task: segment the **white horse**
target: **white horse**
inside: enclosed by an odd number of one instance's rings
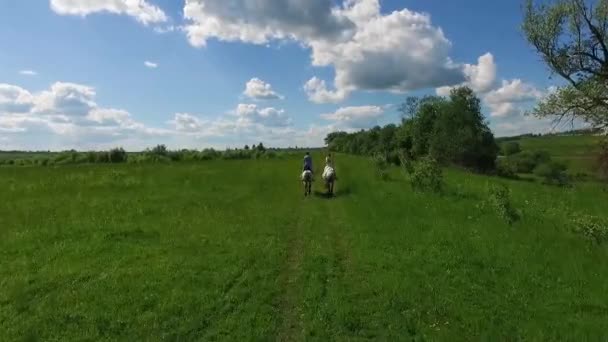
[[[313,175],[312,171],[308,170],[306,170],[302,172],[301,179],[303,183],[304,187],[304,195],[307,196],[311,194],[311,187],[313,179]]]
[[[336,173],[334,168],[328,165],[326,165],[323,172],[322,177],[325,182],[325,185],[328,192],[328,195],[333,196],[334,190],[334,183],[337,177],[336,178]]]

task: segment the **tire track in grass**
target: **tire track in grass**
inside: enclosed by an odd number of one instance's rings
[[[287,257],[285,263],[284,268],[280,277],[281,293],[279,301],[279,309],[281,320],[281,324],[277,336],[277,341],[296,341],[303,340],[302,334],[304,330],[302,319],[303,314],[302,301],[302,282],[300,281],[303,273],[302,266],[305,252],[304,229],[311,226],[312,215],[304,209],[306,203],[301,203],[296,224],[288,228]]]

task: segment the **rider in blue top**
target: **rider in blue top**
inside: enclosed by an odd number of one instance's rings
[[[310,170],[312,173],[313,169],[312,164],[312,159],[309,152],[306,152],[306,154],[304,157],[304,162],[303,171]]]

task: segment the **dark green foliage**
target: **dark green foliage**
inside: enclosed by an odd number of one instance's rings
[[[569,182],[569,178],[566,172],[567,168],[563,163],[552,161],[539,164],[534,170],[534,174],[539,177],[541,177],[546,184],[551,184],[563,186],[567,185]]]
[[[353,154],[372,155],[379,153],[392,163],[398,164],[398,150],[407,150],[413,159],[417,159],[429,155],[443,164],[455,164],[478,172],[488,172],[495,169],[495,163],[499,148],[481,113],[480,102],[471,89],[464,87],[453,90],[449,98],[429,96],[421,98],[409,98],[401,108],[403,119],[401,126],[389,125],[382,127],[377,126],[367,131],[361,131],[350,134],[343,132],[335,132],[328,135],[325,141],[330,150]]]
[[[511,191],[506,185],[500,184],[490,184],[487,188],[487,199],[486,203],[489,207],[493,209],[496,214],[502,219],[510,225],[514,223],[520,219],[520,216],[511,203]]]
[[[502,145],[502,151],[503,155],[508,156],[510,156],[518,153],[521,152],[521,148],[519,143],[514,141],[510,141],[512,142],[507,142]]]
[[[517,165],[517,173],[532,173],[537,166],[543,163],[547,163],[551,161],[551,157],[548,152],[544,151],[525,151],[512,156],[508,159],[513,162]]]
[[[605,139],[601,142],[600,147],[600,151],[597,158],[597,164],[600,178],[603,180],[608,182],[608,139]]]
[[[439,163],[433,157],[423,157],[413,165],[410,181],[412,188],[416,191],[425,191],[439,193],[444,189],[443,171]]]
[[[122,148],[115,148],[110,150],[108,154],[109,160],[112,163],[123,163],[127,161],[127,155],[126,151]]]

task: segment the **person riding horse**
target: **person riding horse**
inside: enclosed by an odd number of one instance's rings
[[[306,152],[304,159],[303,171],[308,171],[306,170],[313,172],[312,159],[309,152]]]

